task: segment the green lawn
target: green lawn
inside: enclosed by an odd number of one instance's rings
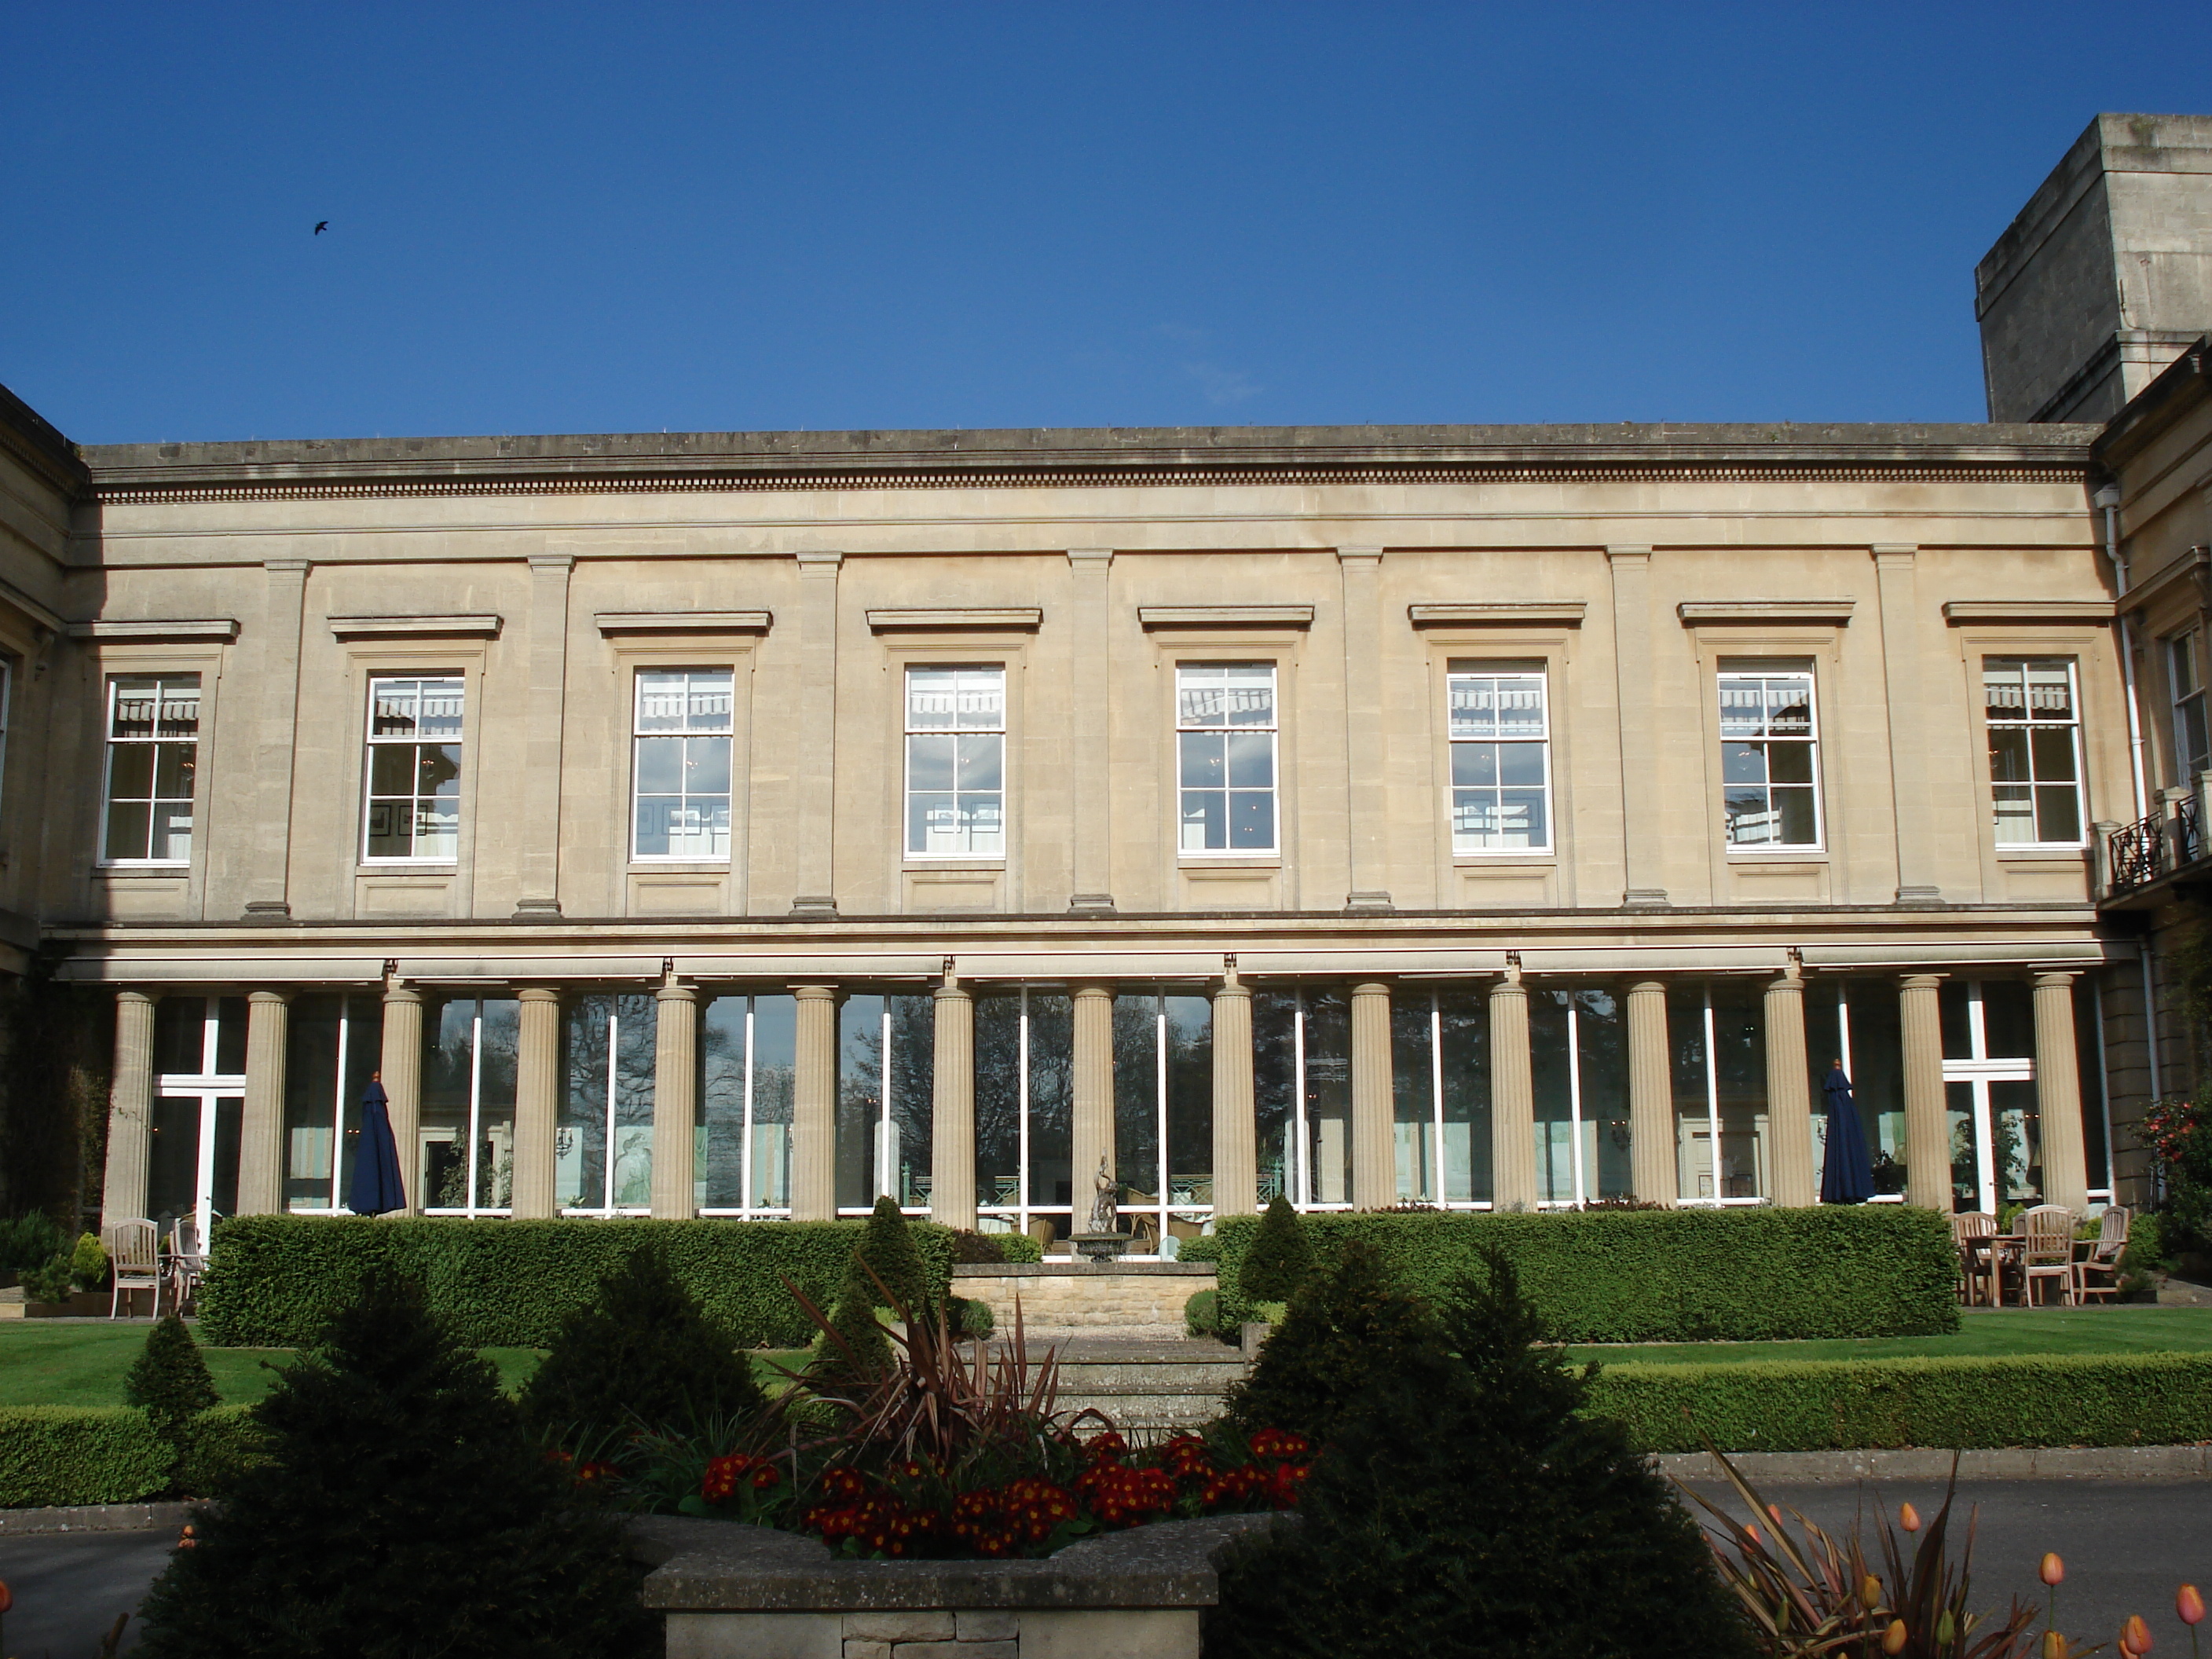
[[[0,1405],[122,1405],[125,1375],[146,1341],[147,1325],[74,1324],[28,1320],[0,1322]],[[225,1403],[252,1403],[267,1394],[274,1379],[268,1364],[289,1362],[294,1350],[203,1347],[201,1352]],[[543,1351],[526,1348],[491,1348],[482,1351],[498,1368],[503,1387],[516,1391],[536,1367]],[[765,1385],[781,1379],[764,1362],[779,1361],[796,1367],[807,1357],[802,1351],[753,1354],[754,1370]]]
[[[1919,1356],[1978,1357],[2027,1354],[2071,1354],[2212,1350],[2212,1309],[2131,1306],[2070,1309],[1964,1310],[1959,1332],[1942,1336],[1735,1343],[1578,1346],[1570,1351],[1576,1361],[1595,1359],[1602,1363],[1701,1364],[1756,1360],[1882,1358]]]

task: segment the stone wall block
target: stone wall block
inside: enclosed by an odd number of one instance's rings
[[[844,1659],[841,1617],[837,1613],[670,1613],[666,1618],[666,1659]]]
[[[919,1611],[852,1611],[844,1615],[843,1637],[848,1640],[879,1641],[898,1644],[951,1643],[957,1638],[956,1613],[951,1609]]]
[[[1200,1659],[1200,1613],[1196,1607],[1025,1611],[1021,1616],[1020,1659]]]
[[[1020,1615],[1010,1611],[963,1610],[956,1613],[957,1637],[962,1643],[996,1642],[1019,1638]]]

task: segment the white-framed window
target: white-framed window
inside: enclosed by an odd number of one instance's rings
[[[460,768],[463,735],[464,681],[458,676],[379,676],[370,678],[365,763],[364,860],[452,862],[458,858]]]
[[[906,852],[912,856],[1000,857],[1004,855],[1006,678],[1004,665],[912,666],[907,670],[904,724],[906,757]]]
[[[639,860],[721,861],[730,857],[733,675],[731,670],[638,670],[634,690],[633,858]]]
[[[1547,851],[1552,848],[1548,710],[1546,674],[1542,672],[1454,661],[1447,671],[1448,726],[1450,752],[1450,812],[1454,853]]]
[[[1275,665],[1269,663],[1188,663],[1177,666],[1177,711],[1181,852],[1255,854],[1277,851],[1277,746],[1279,726]]]
[[[200,677],[196,674],[111,677],[107,682],[106,746],[101,862],[109,865],[186,865],[190,862],[200,714]]]
[[[1816,848],[1821,843],[1817,719],[1813,672],[1808,669],[1784,672],[1720,671],[1717,675],[1725,840],[1731,848]]]
[[[2176,783],[2193,787],[2198,774],[2212,768],[2212,728],[2208,728],[2205,690],[2201,664],[2202,631],[2192,629],[2166,641],[2172,702]]]
[[[2051,658],[1989,659],[1984,667],[1996,841],[1999,846],[2080,847],[2085,825],[2075,664],[2069,659]]]

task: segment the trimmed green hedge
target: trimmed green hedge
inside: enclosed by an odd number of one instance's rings
[[[1005,1261],[1009,1264],[1041,1262],[1043,1258],[1043,1247],[1036,1238],[1022,1232],[989,1235],[1001,1247]]]
[[[648,1238],[664,1247],[677,1275],[740,1344],[795,1349],[808,1343],[817,1332],[781,1281],[787,1277],[828,1313],[865,1224],[630,1219],[487,1220],[261,1216],[228,1219],[216,1228],[200,1298],[202,1340],[220,1346],[295,1346],[313,1342],[334,1308],[351,1299],[363,1275],[378,1262],[397,1267],[424,1282],[432,1310],[449,1319],[459,1340],[467,1346],[545,1346],[569,1311],[591,1301],[600,1279]],[[949,1284],[951,1243],[949,1229],[913,1222],[914,1238],[936,1295]]]
[[[132,1502],[158,1496],[167,1488],[174,1449],[154,1432],[143,1411],[136,1407],[0,1407],[0,1508]]]
[[[2212,1353],[2144,1354],[1623,1365],[1601,1369],[1593,1385],[1588,1410],[1623,1422],[1638,1449],[1654,1452],[1700,1450],[1699,1428],[1725,1450],[1814,1450],[1916,1446],[1949,1449],[2191,1443],[2212,1439]]]
[[[1352,1236],[1372,1242],[1410,1291],[1434,1299],[1455,1275],[1478,1269],[1483,1249],[1500,1248],[1518,1268],[1522,1289],[1558,1340],[1577,1342],[1784,1340],[1942,1334],[1957,1328],[1955,1250],[1946,1218],[1932,1211],[1899,1206],[1497,1213],[1364,1212],[1308,1214],[1300,1221],[1322,1262]],[[1226,1328],[1255,1316],[1239,1282],[1240,1265],[1261,1223],[1256,1217],[1231,1217],[1218,1224],[1221,1316]]]

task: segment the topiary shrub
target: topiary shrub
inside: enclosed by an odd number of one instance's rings
[[[380,1273],[331,1323],[315,1353],[281,1370],[275,1389],[253,1412],[268,1437],[268,1460],[238,1470],[222,1483],[218,1504],[195,1513],[196,1547],[177,1551],[143,1603],[143,1653],[152,1659],[289,1659],[303,1653],[399,1654],[428,1650],[525,1659],[562,1659],[574,1654],[646,1656],[659,1645],[611,1516],[574,1505],[573,1480],[534,1443],[489,1364],[458,1346],[412,1282]]]
[[[954,1265],[1001,1265],[1007,1260],[1005,1249],[998,1238],[965,1229],[954,1231],[951,1237],[951,1260]]]
[[[1184,1319],[1187,1334],[1194,1339],[1216,1335],[1219,1304],[1218,1291],[1207,1290],[1196,1292],[1187,1299],[1184,1309]]]
[[[1390,1374],[1435,1351],[1439,1338],[1427,1307],[1395,1285],[1376,1251],[1362,1242],[1348,1243],[1333,1264],[1311,1278],[1290,1304],[1282,1322],[1267,1340],[1248,1376],[1231,1388],[1225,1401],[1225,1420],[1247,1435],[1266,1427],[1292,1431],[1326,1444],[1356,1397],[1378,1376]]]
[[[1234,1552],[1222,1571],[1220,1604],[1206,1616],[1208,1659],[1390,1659],[1409,1653],[1479,1654],[1505,1659],[1656,1659],[1689,1653],[1746,1659],[1754,1651],[1745,1618],[1720,1582],[1698,1529],[1613,1424],[1579,1415],[1586,1379],[1535,1342],[1541,1333],[1506,1261],[1496,1259],[1487,1282],[1462,1282],[1440,1319],[1442,1340],[1406,1347],[1346,1408],[1300,1494],[1301,1524]]]
[[[863,1388],[885,1373],[892,1364],[891,1345],[878,1314],[884,1293],[864,1269],[862,1253],[856,1249],[829,1316],[830,1331],[819,1334],[807,1371],[808,1382],[818,1389],[832,1391],[850,1388]]]
[[[221,1402],[220,1396],[190,1331],[178,1316],[171,1312],[155,1322],[125,1378],[125,1403],[144,1409],[153,1431],[178,1452],[180,1481],[198,1417]]]
[[[878,1195],[855,1252],[856,1259],[866,1262],[881,1283],[878,1286],[863,1273],[859,1279],[875,1306],[896,1306],[915,1319],[931,1316],[929,1279],[904,1215],[889,1195]]]
[[[1314,1251],[1296,1211],[1286,1197],[1279,1194],[1269,1204],[1242,1260],[1239,1284],[1243,1297],[1255,1302],[1290,1301],[1312,1270]]]
[[[951,1327],[956,1335],[975,1340],[988,1340],[995,1330],[995,1316],[990,1305],[982,1300],[971,1298],[955,1298],[952,1306]]]
[[[596,1301],[570,1315],[519,1397],[524,1420],[536,1432],[574,1451],[595,1450],[612,1436],[635,1426],[695,1432],[719,1419],[756,1413],[766,1402],[748,1361],[673,1274],[662,1252],[649,1243],[638,1247],[617,1271],[602,1279]]]
[[[96,1234],[88,1231],[80,1235],[70,1255],[70,1274],[71,1281],[77,1288],[88,1291],[95,1291],[109,1288],[110,1261],[107,1253]]]

